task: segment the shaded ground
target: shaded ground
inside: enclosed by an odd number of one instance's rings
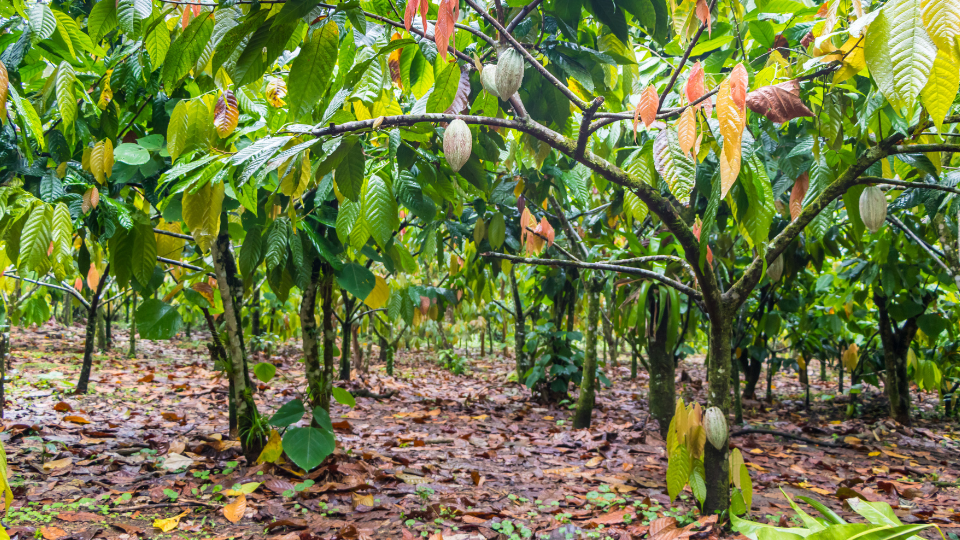
[[[82,327],[47,326],[37,331],[14,331],[3,440],[9,457],[15,501],[5,520],[14,538],[80,539],[187,538],[280,538],[284,540],[440,537],[449,540],[540,537],[564,538],[560,531],[582,533],[585,537],[622,539],[645,537],[651,520],[672,515],[681,527],[700,518],[688,492],[671,506],[665,493],[666,447],[646,414],[644,379],[629,382],[627,366],[608,370],[615,387],[601,391],[593,429],[574,431],[568,426],[569,407],[544,407],[531,401],[525,388],[506,381],[513,359],[470,351],[472,373],[457,377],[437,367],[431,353],[399,352],[396,378],[384,376],[380,365],[345,387],[397,393],[384,401],[358,397],[355,410],[336,404],[332,415],[341,449],[322,468],[302,478],[290,468],[269,465],[245,466],[237,442],[228,439],[224,380],[211,367],[205,342],[140,343],[138,358],[126,358],[126,335],[118,335],[115,350],[98,357],[89,396],[68,396],[79,370]],[[745,402],[747,423],[843,445],[831,448],[756,433],[733,438],[751,469],[755,490],[751,518],[774,521],[791,511],[780,491],[811,495],[846,515],[839,499],[854,496],[889,502],[904,522],[932,522],[955,534],[960,528],[960,489],[952,485],[960,474],[960,438],[955,424],[920,418],[912,429],[885,420],[885,401],[875,387],[862,396],[863,417],[846,421],[843,399],[832,400],[836,385],[814,383],[812,409],[805,411],[797,373],[779,373],[774,379],[776,403]],[[268,359],[278,366],[278,377],[256,395],[262,412],[268,415],[303,389],[302,368],[293,346]],[[678,390],[685,399],[703,400],[703,365],[694,359],[680,365]],[[260,482],[241,509],[229,489]],[[933,417],[937,396],[924,395],[917,406],[920,416]],[[719,531],[698,523],[686,536],[715,538]],[[155,519],[182,516],[166,534],[154,526]],[[240,520],[233,524],[223,516],[225,510]]]

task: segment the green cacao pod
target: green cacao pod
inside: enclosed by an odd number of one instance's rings
[[[458,118],[452,121],[447,127],[444,133],[443,141],[444,155],[449,165],[455,172],[460,170],[469,159],[472,151],[472,135],[468,126],[464,121]]]
[[[707,439],[716,449],[721,450],[727,444],[728,434],[728,429],[726,417],[720,409],[716,407],[710,407],[705,411],[703,419],[703,426],[705,430]]]
[[[496,85],[500,98],[504,100],[509,100],[519,89],[522,83],[524,71],[524,60],[521,54],[511,47],[505,51],[500,55],[495,75]]]
[[[876,233],[882,226],[887,214],[887,201],[884,193],[877,186],[870,186],[865,188],[861,194],[859,201],[859,206],[861,218],[865,226],[872,233]]]
[[[768,267],[767,272],[771,282],[775,283],[779,281],[782,275],[784,267],[782,255],[776,258]]]
[[[496,97],[500,97],[496,84],[497,64],[491,64],[489,65],[484,65],[481,74],[481,84],[486,91]]]

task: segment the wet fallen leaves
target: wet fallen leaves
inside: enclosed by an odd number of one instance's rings
[[[429,352],[399,351],[396,377],[387,377],[377,364],[343,387],[393,395],[388,400],[358,397],[355,409],[335,404],[332,415],[339,450],[317,470],[305,474],[288,463],[246,464],[228,430],[225,379],[212,368],[203,334],[168,343],[140,342],[137,358],[126,358],[126,336],[119,331],[116,349],[97,356],[90,395],[69,395],[78,372],[82,328],[46,327],[14,332],[3,440],[10,458],[16,498],[6,520],[14,535],[59,540],[69,538],[133,540],[168,532],[184,538],[266,538],[284,540],[403,538],[482,540],[527,534],[554,539],[590,533],[613,539],[719,538],[722,534],[714,516],[699,516],[689,491],[671,505],[665,493],[666,446],[646,411],[646,377],[630,382],[627,365],[605,368],[615,386],[601,391],[591,430],[571,430],[568,406],[539,405],[522,386],[506,381],[514,359],[470,351],[472,373],[458,377],[438,368]],[[955,424],[921,420],[909,429],[887,420],[881,390],[869,386],[860,397],[861,416],[845,419],[846,400],[832,383],[812,383],[813,405],[807,411],[796,373],[779,373],[774,379],[776,402],[743,401],[748,424],[834,444],[835,448],[755,432],[734,437],[754,480],[753,518],[787,525],[789,506],[780,491],[813,496],[845,516],[840,500],[850,497],[887,501],[905,523],[934,522],[947,531],[960,528],[960,490],[956,487],[960,441]],[[262,414],[269,414],[304,390],[297,344],[292,343],[271,355],[256,354],[250,361],[274,363],[278,376],[255,394]],[[704,399],[703,362],[687,359],[678,371],[678,391],[687,401]],[[914,394],[919,416],[931,417],[937,396]]]

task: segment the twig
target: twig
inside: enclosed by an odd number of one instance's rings
[[[172,232],[157,228],[153,228],[153,231],[158,234],[169,236],[186,240],[194,241],[194,238],[192,236],[184,234]]]
[[[579,132],[576,152],[574,158],[578,161],[582,159],[585,151],[587,142],[590,134],[590,124],[599,107],[604,103],[604,98],[598,95],[591,103],[588,109],[584,111],[581,122]]]
[[[505,28],[506,32],[511,33],[522,21],[527,15],[538,7],[544,0],[535,0],[522,8],[520,12]]]
[[[59,290],[69,293],[77,299],[83,306],[89,310],[90,305],[83,297],[80,293],[71,287],[67,287],[26,278],[11,274],[4,274],[4,277],[7,277]]]
[[[129,512],[141,510],[162,508],[171,507],[203,507],[215,509],[219,509],[223,506],[199,501],[176,501],[178,502],[148,504],[130,507],[121,507],[113,508],[112,510],[120,512]]]
[[[679,63],[671,76],[665,89],[660,96],[657,110],[659,112],[662,107],[667,96],[671,91],[680,73],[690,56],[693,49],[704,31],[708,26],[707,22],[703,22],[692,40],[688,45]],[[718,0],[714,0],[708,9],[712,11]]]

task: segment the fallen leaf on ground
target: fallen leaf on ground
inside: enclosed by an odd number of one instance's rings
[[[246,498],[244,494],[239,495],[235,501],[223,507],[222,511],[225,518],[231,522],[236,523],[242,518],[246,508]]]

